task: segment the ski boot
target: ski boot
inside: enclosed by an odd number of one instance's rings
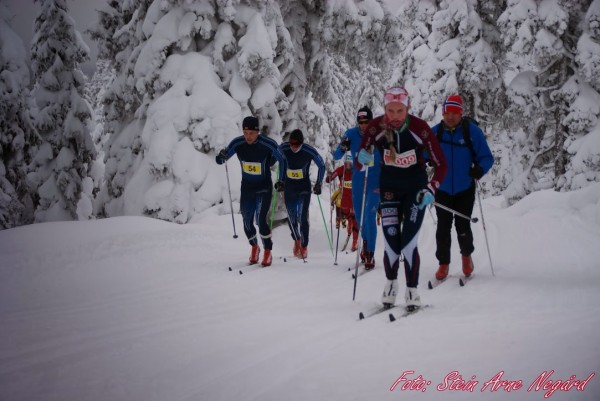
[[[419,309],[421,305],[420,297],[416,288],[411,287],[407,287],[405,293],[406,311],[410,313],[415,311]]]
[[[440,264],[438,269],[436,273],[435,274],[436,279],[441,281],[447,278],[449,270],[449,264]]]
[[[382,303],[385,308],[391,308],[395,303],[397,292],[398,287],[397,280],[387,280],[384,289],[382,296]]]
[[[260,252],[260,247],[256,244],[257,245],[252,245],[251,254],[249,258],[249,264],[253,265],[254,264],[258,263]]]
[[[473,262],[471,256],[462,256],[462,267],[463,273],[465,277],[470,277],[473,272],[474,268]]]
[[[261,265],[264,267],[267,267],[271,265],[272,261],[271,250],[269,249],[265,249],[262,262],[261,261]]]
[[[365,251],[366,256],[365,263],[364,261],[365,270],[370,270],[374,269],[375,265],[374,256],[374,252],[371,252],[367,251],[366,253]]]

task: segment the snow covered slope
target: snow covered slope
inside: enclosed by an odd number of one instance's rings
[[[565,194],[546,191],[532,194],[511,208],[502,208],[499,198],[484,200],[484,214],[495,275],[491,274],[481,222],[473,225],[476,242],[474,279],[462,288],[457,284],[460,271],[457,244],[453,248],[452,278],[431,292],[425,286],[435,271],[435,223],[428,212],[420,238],[422,265],[420,290],[423,301],[433,307],[391,324],[385,314],[357,322],[358,313],[378,305],[385,278],[382,267],[383,240],[378,236],[375,271],[359,277],[356,301],[352,302],[354,254],[340,254],[335,267],[319,208],[314,196],[311,208],[311,239],[307,264],[291,256],[292,244],[287,225],[275,228],[273,266],[238,274],[250,251],[241,229],[241,216],[235,216],[239,239],[232,239],[231,216],[207,212],[194,224],[178,225],[135,216],[85,222],[47,223],[0,231],[0,400],[141,400],[145,401],[206,400],[341,400],[542,400],[548,392],[540,375],[554,370],[549,380],[590,380],[569,391],[555,390],[549,400],[599,400],[600,392],[600,184],[579,191]],[[502,380],[512,381],[510,395],[500,386]],[[465,383],[449,379],[459,375]]]

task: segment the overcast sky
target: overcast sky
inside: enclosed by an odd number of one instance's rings
[[[95,10],[101,7],[107,1],[103,0],[67,0],[67,4],[69,8],[69,12],[76,24],[76,28],[81,34],[90,49],[90,61],[82,65],[82,69],[87,76],[91,77],[95,69],[97,50],[97,46],[84,31],[97,22],[97,13]],[[40,10],[40,4],[34,4],[33,0],[0,0],[7,4],[13,15],[11,22],[12,28],[22,37],[26,48],[30,50],[33,33],[33,22]]]

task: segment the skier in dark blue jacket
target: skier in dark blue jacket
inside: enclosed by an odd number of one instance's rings
[[[315,163],[318,168],[318,174],[312,192],[318,196],[321,192],[321,187],[325,172],[325,164],[322,158],[314,147],[304,142],[304,137],[301,130],[297,129],[290,133],[288,141],[281,144],[280,149],[286,160],[286,171],[284,199],[288,215],[288,222],[294,242],[293,252],[295,256],[305,259],[307,255],[307,248],[309,241],[309,211],[311,192],[311,182],[309,177],[311,162]]]
[[[486,141],[484,134],[477,124],[470,121],[463,121],[463,103],[460,95],[449,95],[442,104],[442,111],[443,121],[432,128],[433,132],[441,132],[440,143],[448,164],[448,171],[435,196],[436,202],[465,215],[470,216],[473,210],[476,190],[476,181],[482,178],[493,166],[494,158]],[[453,220],[455,225],[461,255],[463,273],[467,278],[472,274],[474,267],[471,255],[474,251],[473,236],[469,220],[457,217],[447,210],[436,206],[436,211],[438,218],[436,233],[436,257],[439,262],[439,267],[435,277],[440,281],[447,277],[450,263],[451,231]],[[468,130],[471,145],[464,139]]]
[[[272,261],[271,253],[273,244],[271,236],[271,229],[268,222],[268,215],[271,203],[273,187],[270,167],[279,161],[279,175],[278,180],[275,184],[275,189],[280,192],[284,189],[284,180],[286,169],[285,158],[278,148],[278,144],[274,140],[259,134],[259,122],[256,117],[250,116],[243,119],[243,136],[239,136],[233,139],[226,148],[221,150],[216,157],[216,161],[219,165],[224,163],[236,153],[242,169],[240,208],[244,224],[244,231],[252,248],[249,263],[254,264],[258,263],[260,252],[257,237],[257,232],[253,220],[255,215],[265,252],[262,261],[262,266],[270,266]]]
[[[374,269],[375,265],[374,255],[377,237],[377,214],[380,202],[379,181],[381,166],[378,150],[375,150],[374,164],[368,167],[368,177],[365,167],[357,168],[357,164],[353,164],[352,179],[352,202],[357,223],[363,225],[360,229],[363,240],[361,251],[361,260],[364,264],[366,270]],[[352,160],[356,160],[365,129],[373,117],[372,111],[365,105],[357,113],[357,125],[347,130],[342,136],[341,141],[333,154],[334,160],[341,160],[349,150],[351,154]],[[364,196],[364,217],[362,217],[363,203]],[[365,177],[367,182],[365,192]]]

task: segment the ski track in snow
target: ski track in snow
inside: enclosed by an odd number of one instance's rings
[[[496,277],[492,277],[481,223],[474,224],[476,276],[464,287],[459,287],[460,257],[454,237],[450,280],[431,291],[426,288],[438,265],[434,257],[435,227],[428,213],[420,237],[421,267],[420,292],[423,302],[434,307],[390,324],[386,313],[358,322],[358,313],[377,306],[385,279],[382,267],[383,237],[378,235],[376,270],[358,278],[356,302],[352,302],[355,253],[340,253],[335,267],[317,204],[311,204],[311,240],[307,262],[290,256],[293,244],[286,225],[274,230],[273,266],[239,274],[238,269],[246,264],[250,248],[245,238],[231,239],[231,216],[207,216],[201,223],[182,226],[141,218],[120,218],[93,222],[49,223],[0,232],[2,256],[0,271],[0,400],[367,400],[465,400],[544,399],[542,391],[480,392],[483,382],[503,370],[505,380],[523,380],[525,388],[541,373],[554,368],[556,379],[583,378],[600,369],[600,314],[599,228],[575,212],[531,208],[518,213],[486,205],[486,225]],[[459,371],[465,380],[474,378],[480,382],[476,392],[436,391],[436,386],[451,371]],[[426,392],[389,389],[404,371],[414,371],[432,382]],[[600,378],[595,377],[584,392],[556,392],[551,400],[597,400],[600,396]],[[402,303],[404,278],[401,270],[398,303]]]

